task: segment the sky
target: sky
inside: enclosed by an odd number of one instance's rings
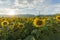
[[[23,14],[27,14],[40,15],[50,15],[59,14],[60,12],[60,0],[0,0],[0,15],[16,15]]]

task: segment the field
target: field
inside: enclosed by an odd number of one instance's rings
[[[42,16],[43,15],[39,16],[30,16],[24,17],[26,16],[20,17],[21,16],[13,17],[2,17],[4,16],[0,17],[0,40],[60,40],[60,15],[53,15],[49,16],[51,15],[46,16],[48,15]]]

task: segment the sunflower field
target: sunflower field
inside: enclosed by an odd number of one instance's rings
[[[0,40],[60,40],[60,15],[49,16],[45,15],[47,16],[40,16],[26,17],[0,17]]]

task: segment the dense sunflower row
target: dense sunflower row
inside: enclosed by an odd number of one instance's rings
[[[0,23],[1,27],[10,26],[12,26],[14,28],[15,25],[20,26],[24,27],[22,26],[24,26],[24,22],[28,23],[32,23],[35,27],[40,27],[46,24],[46,20],[50,20],[50,22],[52,17],[47,17],[47,16],[43,18],[37,17],[29,18],[31,17],[26,18],[14,17],[7,17],[9,18],[5,17],[1,17],[0,19]],[[55,18],[56,21],[60,21],[60,15],[59,15],[55,17],[52,18],[54,19]]]
[[[46,27],[49,28],[50,30],[51,30],[55,32],[56,31],[55,28],[53,26],[59,26],[59,23],[60,23],[60,15],[57,15],[57,16],[43,16],[44,17],[36,16],[36,17],[2,17],[0,18],[0,38],[1,40],[17,40],[17,39],[21,39],[21,40],[25,39],[27,36],[31,35],[31,33],[33,33],[34,30],[43,30],[44,28],[46,28]],[[32,40],[40,40],[38,37],[35,38],[35,36],[32,38]],[[53,29],[50,29],[50,28],[53,28]],[[27,38],[26,40],[28,40]],[[44,33],[44,32],[41,32]],[[16,35],[16,34],[18,34]],[[10,36],[12,36],[10,37]],[[45,30],[44,30],[45,31]],[[36,32],[36,31],[35,32]],[[37,31],[38,32],[38,31]],[[60,31],[59,32],[60,32]],[[47,33],[46,34],[47,34]],[[37,36],[37,35],[36,36]],[[12,37],[12,38],[11,38]]]

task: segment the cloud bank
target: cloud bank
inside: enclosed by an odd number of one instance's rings
[[[11,13],[11,10],[15,12],[13,13],[20,14],[27,14],[40,15],[53,15],[59,13],[60,13],[60,3],[56,4],[51,4],[52,0],[0,0],[0,15],[4,15],[9,14],[10,11]]]

